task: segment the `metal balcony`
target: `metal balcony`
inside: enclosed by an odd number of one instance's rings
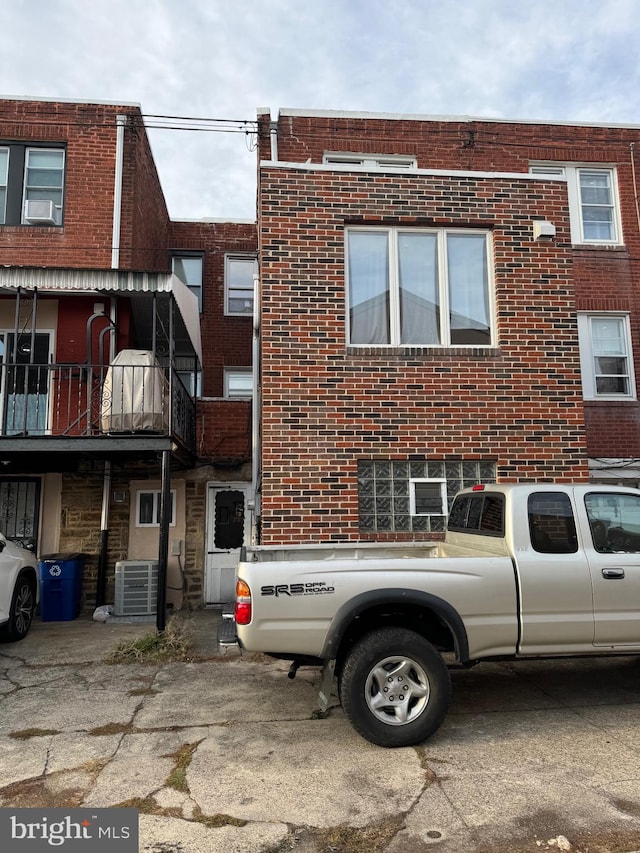
[[[196,441],[195,401],[176,370],[162,366],[4,363],[0,369],[0,463],[7,453],[23,452],[28,449],[38,452],[61,450],[79,452],[132,452],[136,449],[162,450],[169,446],[182,449],[187,455],[195,453]]]

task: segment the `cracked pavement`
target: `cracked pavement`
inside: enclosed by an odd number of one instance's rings
[[[640,850],[640,658],[634,657],[484,664],[470,670],[452,672],[455,700],[441,731],[421,747],[387,751],[366,742],[350,728],[335,697],[326,718],[314,718],[319,671],[301,667],[295,680],[287,679],[288,664],[259,656],[218,655],[215,640],[218,611],[198,611],[185,619],[196,645],[192,661],[173,663],[104,663],[119,642],[148,634],[153,624],[96,623],[85,617],[67,623],[35,623],[29,636],[19,644],[0,644],[0,806],[137,807],[140,812],[140,850],[152,853],[285,853],[425,853],[488,853],[566,850],[576,853],[608,853]]]

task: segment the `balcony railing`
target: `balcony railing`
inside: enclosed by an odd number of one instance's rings
[[[57,364],[37,365],[4,363],[0,370],[0,434],[6,436],[44,436],[91,437],[147,433],[177,438],[187,449],[194,450],[196,433],[195,402],[176,370],[154,365],[117,365]]]

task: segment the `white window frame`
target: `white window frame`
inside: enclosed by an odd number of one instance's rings
[[[6,216],[6,204],[8,188],[9,165],[10,151],[9,147],[2,146],[0,149],[0,154],[6,153],[6,167],[4,171],[4,175],[0,172],[0,189],[4,189],[4,202],[0,207],[0,225],[5,224]]]
[[[539,175],[562,176],[566,178],[570,215],[571,239],[573,244],[600,245],[623,245],[618,189],[617,170],[613,165],[591,164],[566,164],[537,162],[530,164],[529,173]],[[611,189],[611,201],[613,237],[609,239],[594,239],[585,237],[580,184],[580,176],[582,172],[599,172],[608,175]]]
[[[5,410],[11,390],[9,386],[7,369],[3,369],[0,381],[0,434],[7,434],[5,419],[9,414]],[[7,366],[16,364],[12,358],[12,354],[8,347],[8,337],[16,333],[15,328],[0,328],[0,364]],[[52,363],[56,344],[55,340],[56,330],[52,328],[36,328],[35,336],[48,336],[48,351],[47,364],[34,364],[44,369],[48,369],[47,365]],[[49,371],[49,379],[47,384],[44,434],[51,434],[51,426],[53,387],[53,374]],[[19,333],[20,337],[28,337],[30,333]],[[28,366],[24,362],[22,366]]]
[[[231,253],[225,255],[224,280],[224,313],[228,316],[232,316],[253,317],[255,296],[254,289],[252,289],[251,300],[251,306],[247,305],[244,311],[234,311],[230,310],[230,302],[232,291],[230,284],[230,277],[229,273],[230,265],[234,262],[253,262],[253,272],[252,287],[258,272],[258,264],[256,255],[251,253]]]
[[[369,169],[383,169],[387,168],[398,169],[417,169],[417,159],[411,156],[376,154],[362,154],[350,152],[334,152],[328,151],[323,153],[323,164],[331,165],[359,166]]]
[[[253,380],[252,367],[224,367],[224,397],[227,399],[250,399],[253,395],[252,389],[246,393],[242,393],[239,389],[234,390],[233,383],[235,379],[248,377]]]
[[[60,192],[60,204],[56,204],[52,199],[56,213],[55,217],[57,225],[61,225],[64,206],[65,176],[66,168],[66,152],[64,148],[47,148],[32,146],[27,146],[25,150],[22,204],[22,216],[21,223],[25,225],[30,224],[26,217],[26,205],[27,201],[32,200],[28,194],[29,190],[48,189],[55,189]],[[60,187],[44,187],[30,186],[27,181],[27,177],[29,169],[29,161],[31,153],[50,153],[61,154],[62,158],[61,167],[49,170],[61,173],[61,180]]]
[[[632,400],[637,399],[630,327],[630,319],[628,314],[619,312],[578,312],[578,326],[583,394],[584,400],[598,400],[609,401]],[[597,377],[592,330],[592,322],[594,320],[618,320],[622,322],[623,340],[627,352],[618,354],[627,360],[627,373],[619,375],[626,377],[628,384],[628,392],[619,394],[601,393],[597,392]]]
[[[346,329],[348,345],[356,347],[364,346],[389,347],[438,347],[443,348],[460,347],[487,348],[495,346],[496,332],[494,268],[492,233],[488,230],[480,229],[449,228],[431,229],[423,228],[359,226],[350,226],[345,229],[345,263]],[[398,277],[398,257],[397,238],[400,233],[410,233],[433,234],[437,236],[438,270],[438,283],[441,341],[437,343],[402,343],[400,323],[400,289]],[[349,275],[349,234],[355,232],[373,232],[386,233],[388,237],[388,262],[390,327],[388,343],[365,344],[351,342],[350,288]],[[486,245],[488,316],[490,328],[490,339],[488,343],[451,343],[450,309],[446,235],[461,235],[484,236]]]
[[[154,521],[150,523],[143,523],[140,519],[141,499],[142,495],[147,495],[151,494],[153,498],[152,518],[158,518],[160,510],[160,502],[161,489],[138,489],[136,492],[136,505],[135,526],[139,528],[159,528],[159,521]],[[176,491],[171,489],[171,516],[170,527],[176,527]]]
[[[410,511],[411,516],[427,517],[438,516],[447,516],[448,513],[447,508],[447,483],[446,479],[422,478],[410,478],[409,483]],[[441,505],[439,512],[418,512],[416,506],[417,502],[416,497],[416,486],[423,483],[435,484],[439,485]]]

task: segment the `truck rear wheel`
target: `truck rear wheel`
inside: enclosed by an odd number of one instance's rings
[[[422,743],[439,728],[447,712],[451,696],[451,684],[448,670],[441,656],[431,643],[415,632],[404,628],[390,627],[372,632],[363,637],[349,652],[340,676],[340,695],[345,714],[358,733],[371,742],[384,747],[402,747]]]

